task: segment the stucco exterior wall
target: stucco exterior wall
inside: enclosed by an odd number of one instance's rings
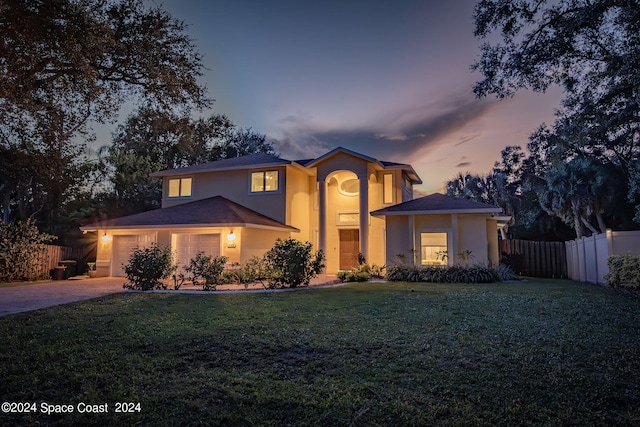
[[[417,230],[424,229],[451,229],[452,225],[452,216],[449,214],[437,214],[433,215],[415,215],[415,226]]]
[[[326,177],[336,171],[345,170],[354,172],[357,176],[362,177],[367,176],[368,170],[368,162],[361,158],[345,153],[338,153],[325,159],[318,163],[317,167],[317,176],[322,178]]]
[[[423,215],[402,215],[386,217],[386,264],[389,265],[397,260],[397,254],[405,254],[408,263],[412,262],[408,250],[413,247],[416,252],[416,259],[419,260],[421,255],[421,233],[428,232],[447,232],[447,247],[449,264],[464,262],[458,258],[458,253],[467,250],[471,251],[472,258],[466,262],[472,264],[493,265],[498,263],[498,240],[497,221],[491,219],[490,215],[486,214],[425,214]]]
[[[410,258],[410,253],[409,251],[412,247],[411,233],[407,216],[388,216],[386,220],[386,265],[389,266],[397,262],[397,254],[405,254],[407,263],[412,262]]]
[[[315,191],[314,181],[312,182],[307,174],[293,167],[288,167],[286,173],[286,224],[298,228],[301,232],[292,232],[291,237],[301,241],[308,241],[313,243],[313,225],[311,221],[310,212],[312,209],[312,198]]]
[[[486,228],[488,247],[488,256],[489,266],[497,266],[499,263],[499,253],[498,230],[498,223],[497,219],[488,219],[486,222]]]
[[[217,196],[221,196],[283,223],[286,223],[286,209],[287,167],[275,167],[258,168],[249,170],[231,170],[184,175],[184,177],[192,177],[192,197],[167,198],[168,180],[176,177],[163,177],[163,190],[162,207],[164,208]],[[250,180],[251,172],[279,170],[279,192],[250,193]]]
[[[467,250],[471,251],[472,258],[466,263],[470,264],[481,264],[486,266],[489,262],[487,234],[487,219],[490,215],[477,214],[469,215],[458,215],[458,247],[457,252],[461,252]],[[496,235],[497,237],[497,228]]]
[[[269,230],[248,228],[243,230],[243,243],[242,250],[238,262],[242,264],[246,263],[251,257],[255,256],[262,257],[267,251],[273,247],[278,237],[284,240],[289,238],[289,232]]]

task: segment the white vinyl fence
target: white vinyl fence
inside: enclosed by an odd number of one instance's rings
[[[565,242],[565,246],[567,255],[567,261],[568,277],[573,280],[598,284],[607,284],[603,276],[609,272],[606,262],[608,256],[629,253],[640,255],[640,231],[615,231],[607,230],[607,233],[596,234],[592,236]]]

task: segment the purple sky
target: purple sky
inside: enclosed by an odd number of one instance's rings
[[[553,123],[553,110],[559,105],[560,91],[541,95],[523,91],[507,101],[475,100],[471,86],[481,76],[470,71],[470,66],[479,54],[479,43],[473,36],[473,0],[400,0],[392,1],[338,0],[166,0],[161,3],[173,16],[186,22],[207,66],[205,81],[215,101],[213,111],[227,115],[238,126],[251,128],[278,140],[277,148],[285,159],[312,158],[339,145],[380,159],[412,164],[425,183],[419,189],[428,193],[443,190],[443,184],[460,172],[488,173],[506,145],[526,146],[529,134],[543,122]]]

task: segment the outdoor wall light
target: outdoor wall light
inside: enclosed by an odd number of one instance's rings
[[[235,242],[236,238],[236,236],[233,230],[228,234],[227,238],[228,242],[228,247],[231,248],[235,248],[236,246]]]
[[[101,238],[102,241],[106,243],[107,242],[111,239],[110,238],[106,233],[106,231]]]

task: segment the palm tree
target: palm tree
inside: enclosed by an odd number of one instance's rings
[[[540,196],[541,205],[548,211],[563,219],[568,224],[572,223],[578,238],[584,237],[587,228],[591,233],[602,233],[606,231],[606,224],[604,216],[611,209],[617,184],[615,169],[593,157],[579,156],[561,164],[556,168],[551,168],[545,180],[547,185]],[[597,227],[592,224],[595,217]]]

